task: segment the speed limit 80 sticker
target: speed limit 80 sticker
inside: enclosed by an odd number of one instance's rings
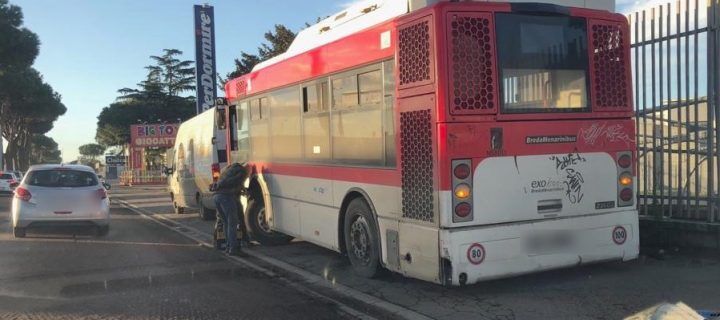
[[[621,226],[617,226],[613,229],[612,234],[612,239],[615,244],[620,245],[624,244],[626,242],[628,234],[625,228]]]
[[[486,255],[484,247],[481,244],[477,243],[472,243],[474,244],[470,245],[467,251],[467,258],[469,262],[475,265],[477,265],[483,262],[485,258]]]

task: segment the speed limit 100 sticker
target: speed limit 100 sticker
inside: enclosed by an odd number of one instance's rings
[[[624,244],[627,239],[627,232],[625,228],[621,226],[617,226],[613,229],[612,234],[612,239],[615,244],[620,245]]]
[[[469,246],[467,253],[467,258],[469,262],[475,265],[482,263],[485,258],[486,253],[484,247],[477,243],[475,243]]]

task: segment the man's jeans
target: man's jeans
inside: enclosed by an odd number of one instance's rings
[[[224,225],[224,231],[228,250],[236,250],[239,246],[237,237],[238,217],[238,203],[236,198],[231,194],[217,193],[213,195],[213,199],[219,214],[223,221]]]

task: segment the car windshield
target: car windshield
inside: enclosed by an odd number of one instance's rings
[[[7,180],[14,179],[14,177],[10,174],[0,174],[0,180]]]
[[[59,169],[53,169],[51,170],[39,170],[30,172],[25,184],[32,186],[47,187],[86,187],[99,185],[95,174],[86,171]]]

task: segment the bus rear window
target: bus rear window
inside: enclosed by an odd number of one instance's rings
[[[523,113],[584,111],[588,109],[588,60],[586,20],[581,18],[554,16],[541,16],[501,13],[496,14],[496,24],[498,59],[503,113]]]

